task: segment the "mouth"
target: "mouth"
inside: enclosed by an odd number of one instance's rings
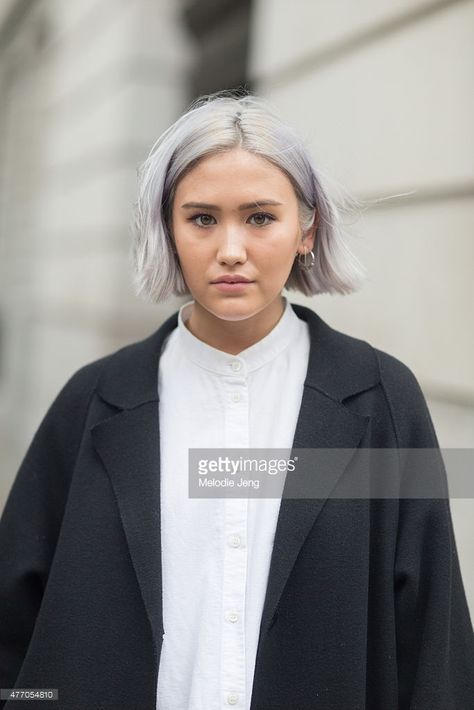
[[[211,282],[212,284],[219,283],[252,283],[252,281],[246,277],[237,274],[235,275],[226,275],[215,280]]]
[[[243,280],[235,281],[222,280],[220,281],[211,282],[211,285],[215,287],[218,290],[224,293],[237,293],[242,292],[249,289],[255,282],[251,281],[245,281]]]

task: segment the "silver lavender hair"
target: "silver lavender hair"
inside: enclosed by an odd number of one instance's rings
[[[314,245],[315,263],[312,269],[306,271],[299,268],[296,258],[285,286],[288,290],[297,290],[306,295],[329,293],[347,294],[357,289],[365,277],[365,269],[346,245],[342,231],[340,211],[323,188],[320,175],[313,166],[308,150],[300,137],[277,116],[265,98],[251,94],[237,95],[225,90],[199,97],[156,141],[138,172],[139,180],[138,198],[135,205],[131,256],[134,274],[133,278],[136,294],[149,302],[162,302],[171,295],[189,295],[175,250],[171,227],[171,209],[178,182],[202,157],[239,147],[261,156],[282,170],[291,181],[298,199],[301,229],[305,232],[318,220]]]

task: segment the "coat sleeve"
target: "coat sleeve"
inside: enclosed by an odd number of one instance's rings
[[[421,498],[400,497],[394,576],[394,588],[396,623],[399,693],[399,710],[474,710],[474,633],[460,568],[448,496],[443,497]],[[382,380],[399,448],[405,449],[431,449],[440,454],[430,473],[431,480],[436,484],[436,491],[448,490],[447,476],[434,427],[423,393],[414,375],[408,367],[392,356],[379,352]],[[418,467],[402,466],[401,477],[417,476]],[[420,475],[426,475],[423,464]]]
[[[33,631],[55,549],[84,422],[97,374],[96,362],[80,369],[68,380],[47,411],[30,444],[14,480],[0,520],[0,688],[13,688],[23,662]],[[0,701],[1,708],[5,701]]]

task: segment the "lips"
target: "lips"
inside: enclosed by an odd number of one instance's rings
[[[225,276],[212,281],[211,283],[250,283],[251,281],[252,280],[245,278],[247,277],[239,276]]]

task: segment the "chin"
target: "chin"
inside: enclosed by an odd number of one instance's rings
[[[201,302],[202,306],[216,317],[228,321],[237,321],[246,319],[251,317],[260,311],[265,307],[264,303],[257,302],[256,299],[247,299],[243,297],[231,296],[233,297],[226,296],[221,298],[217,301],[213,300],[212,304],[208,304]]]
[[[215,316],[223,320],[228,321],[238,321],[246,319],[251,317],[257,313],[260,309],[253,308],[249,307],[245,307],[243,303],[238,307],[234,307],[230,308],[223,307],[219,309],[216,309],[213,311]]]

